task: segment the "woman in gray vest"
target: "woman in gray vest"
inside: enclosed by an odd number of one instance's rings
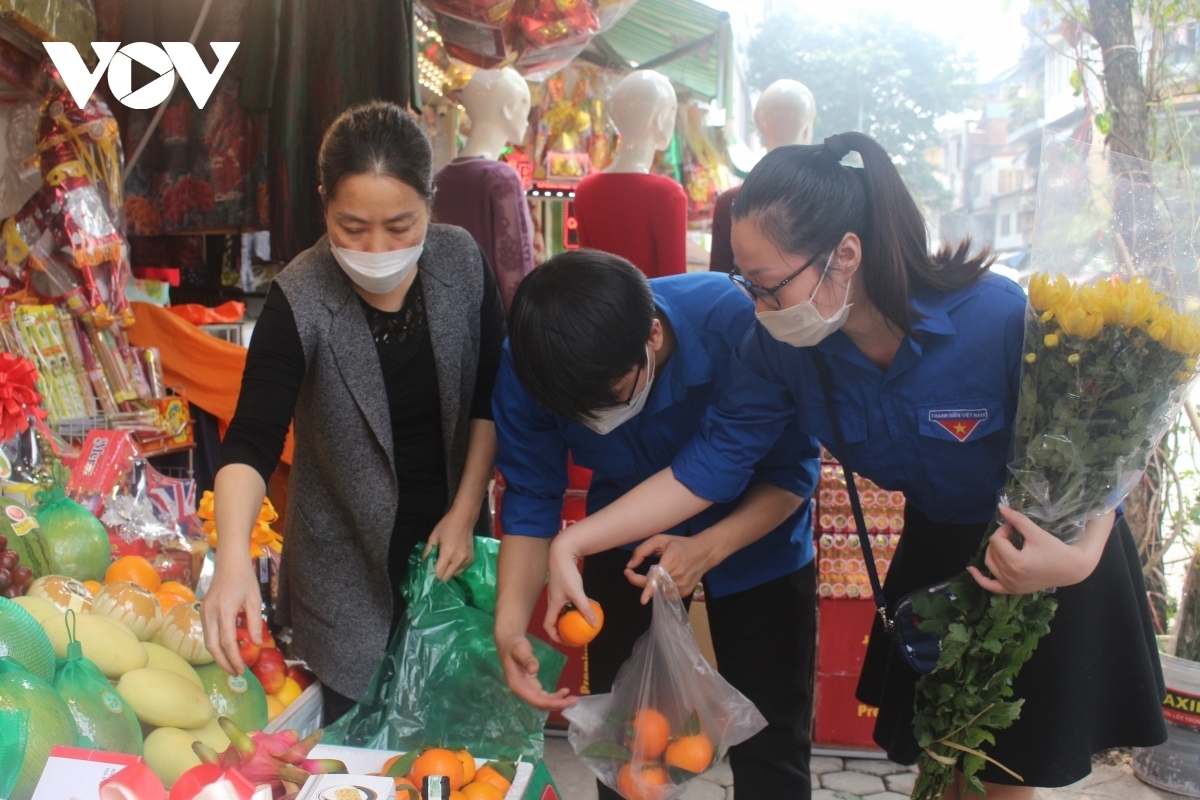
[[[472,236],[460,228],[430,223],[433,151],[418,121],[394,103],[373,102],[351,107],[333,122],[321,144],[319,170],[327,234],[281,271],[270,290],[250,345],[236,413],[223,442],[215,488],[217,526],[221,536],[215,576],[204,602],[206,644],[222,668],[240,674],[244,667],[237,645],[235,618],[244,611],[252,640],[261,631],[259,582],[245,553],[269,478],[282,452],[289,424],[294,422],[294,454],[290,476],[278,619],[292,628],[295,654],[306,661],[326,686],[326,724],[345,712],[363,691],[405,606],[397,588],[415,544],[438,545],[436,572],[443,580],[461,572],[472,560],[474,530],[493,470],[496,446],[490,399],[505,334],[503,311],[492,273]]]

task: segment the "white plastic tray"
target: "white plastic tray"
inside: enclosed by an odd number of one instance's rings
[[[401,753],[394,751],[373,750],[320,744],[311,751],[310,757],[315,759],[326,758],[336,759],[345,763],[350,774],[368,774],[380,771],[384,763],[390,758]],[[532,777],[533,764],[522,762],[517,765],[516,775],[511,787],[505,796],[505,800],[519,800],[523,797]],[[483,766],[487,761],[483,759],[476,759],[477,766]]]

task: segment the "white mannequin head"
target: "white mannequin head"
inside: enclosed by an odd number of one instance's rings
[[[677,104],[675,92],[668,78],[660,73],[650,70],[640,70],[625,76],[617,85],[610,100],[610,116],[621,138],[617,152],[606,172],[649,172],[655,152],[669,147],[675,128]]]
[[[525,138],[531,104],[530,91],[524,79],[514,69],[506,67],[500,70],[478,70],[463,88],[461,99],[471,122],[471,132],[467,143],[459,155],[497,159],[506,143],[520,142]]]
[[[772,83],[762,94],[755,106],[754,120],[768,150],[773,150],[780,146],[796,144],[811,144],[813,133],[813,123],[816,112],[814,96],[805,85],[794,80],[784,79]]]

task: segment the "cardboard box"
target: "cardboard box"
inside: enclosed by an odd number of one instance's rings
[[[366,775],[314,775],[307,780],[298,795],[297,800],[396,800],[395,783],[392,778]]]

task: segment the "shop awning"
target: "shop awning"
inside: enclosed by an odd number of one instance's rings
[[[640,0],[614,28],[594,39],[590,48],[611,62],[616,55],[627,68],[648,68],[658,70],[676,83],[707,99],[723,104],[729,93],[730,69],[732,65],[732,41],[727,14],[692,0]]]

